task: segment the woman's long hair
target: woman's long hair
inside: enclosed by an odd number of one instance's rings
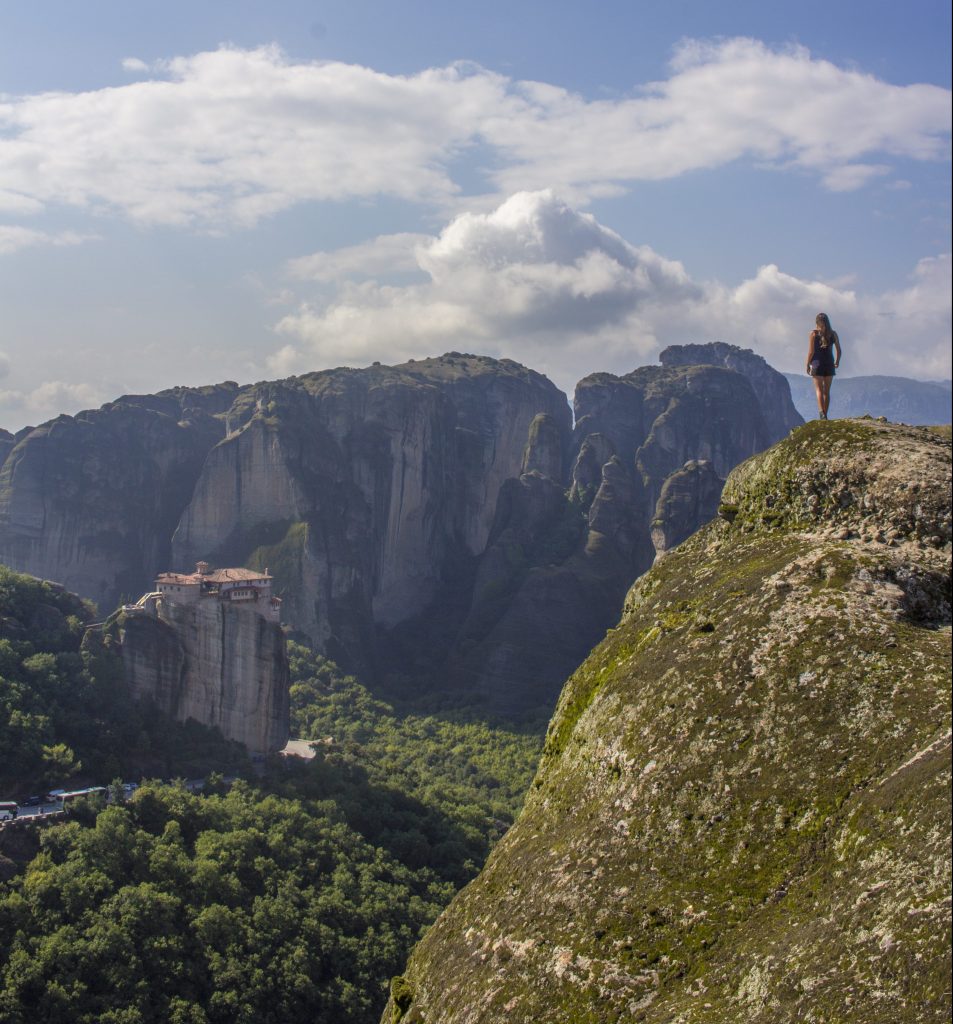
[[[830,346],[834,333],[829,318],[826,313],[819,313],[816,317],[816,328],[815,332],[818,336],[821,347],[826,348]]]

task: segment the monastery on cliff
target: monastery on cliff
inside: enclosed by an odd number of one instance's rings
[[[289,735],[289,672],[285,634],[280,622],[281,599],[273,595],[273,580],[267,568],[263,573],[243,568],[211,569],[207,562],[198,562],[195,573],[162,572],[155,579],[154,590],[142,596],[135,605],[123,605],[123,615],[114,619],[126,680],[133,698],[151,700],[170,717],[183,722],[189,719],[220,730],[226,738],[242,743],[254,754],[283,750]]]
[[[280,622],[281,598],[272,594],[273,579],[266,567],[264,574],[243,568],[223,568],[212,570],[207,562],[199,561],[193,574],[185,574],[170,572],[161,573],[155,578],[155,591],[142,597],[133,608],[142,608],[159,598],[181,604],[193,604],[201,601],[214,600],[233,606],[247,605],[271,621]]]

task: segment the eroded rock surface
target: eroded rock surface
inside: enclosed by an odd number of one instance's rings
[[[172,541],[174,565],[187,565],[198,559],[272,570],[284,581],[284,619],[339,661],[372,677],[377,666],[377,635],[425,613],[462,567],[484,552],[502,486],[520,475],[531,427],[535,442],[531,449],[542,464],[558,466],[569,436],[570,413],[560,392],[544,377],[512,362],[452,354],[393,367],[326,371],[257,387],[241,396],[230,411],[232,432],[211,451]]]
[[[737,469],[727,481],[719,518],[662,559],[631,589],[620,624],[567,682],[549,730],[541,766],[520,818],[496,848],[480,876],[458,896],[418,946],[381,1020],[391,1024],[465,1024],[599,1022],[778,1024],[797,1021],[944,1022],[950,1017],[950,442],[947,434],[868,421],[813,422]]]
[[[558,436],[543,416],[532,423],[520,478],[501,488],[494,526],[476,572],[470,602],[440,677],[449,684],[486,698],[494,707],[508,711],[547,704],[554,698],[557,682],[571,672],[615,620],[628,586],[656,559],[656,540],[668,550],[714,516],[723,478],[734,465],[768,445],[770,432],[749,380],[738,372],[714,366],[689,367],[644,367],[624,376],[596,373],[578,383],[575,396],[576,419],[568,493],[556,472],[560,465]],[[687,473],[685,463],[707,467]]]
[[[674,345],[662,350],[658,359],[663,366],[710,365],[722,366],[740,373],[749,380],[764,415],[773,443],[785,437],[790,431],[805,422],[794,403],[788,378],[770,366],[764,358],[747,349],[722,342],[715,343]]]
[[[452,353],[440,358],[361,370],[339,369],[243,388],[230,384],[204,389],[177,389],[154,396],[127,396],[97,411],[60,417],[15,439],[0,472],[0,559],[17,569],[56,579],[98,602],[105,614],[123,596],[139,595],[159,570],[190,566],[199,560],[274,570],[284,580],[285,617],[296,629],[344,663],[374,672],[377,629],[387,629],[424,611],[460,564],[484,551],[503,482],[519,477],[525,453],[533,467],[560,474],[570,438],[570,412],[563,395],[544,377],[513,362]]]
[[[0,427],[0,466],[2,466],[7,456],[14,446],[15,442],[14,434]]]
[[[340,368],[242,388],[234,384],[125,397],[99,410],[57,420],[2,440],[11,449],[0,472],[0,559],[22,571],[61,580],[108,612],[122,597],[140,594],[159,570],[190,568],[198,560],[271,571],[282,581],[283,619],[304,638],[369,683],[388,675],[413,688],[428,683],[509,711],[552,705],[560,685],[617,618],[625,590],[657,557],[653,537],[668,549],[711,517],[710,492],[736,463],[767,446],[773,431],[746,375],[720,366],[645,367],[624,376],[593,374],[577,386],[575,433],[565,396],[541,375],[511,361],[451,353],[439,358],[361,369]],[[658,503],[674,473],[670,494],[691,460],[706,460],[715,474],[693,499]],[[658,530],[670,506],[678,521]]]
[[[251,752],[272,752],[284,748],[289,737],[289,672],[285,636],[280,624],[259,613],[253,606],[230,605],[213,597],[191,603],[177,603],[167,597],[153,596],[141,607],[120,614],[106,627],[117,635],[126,679],[134,698],[152,701],[165,713],[180,721],[191,719],[220,730],[225,737],[243,743]]]
[[[0,468],[0,562],[16,570],[59,581],[70,590],[95,601],[107,614],[123,595],[139,595],[157,572],[169,566],[171,537],[181,514],[188,504],[209,450],[224,434],[222,415],[236,397],[238,385],[228,383],[208,388],[178,388],[152,396],[125,396],[95,411],[65,416],[15,435],[16,441]]]
[[[724,482],[717,474],[708,460],[689,460],[683,467],[672,474],[665,481],[656,508],[652,528],[652,539],[655,550],[659,555],[675,547],[696,531],[699,526],[712,520],[717,513]]]
[[[578,454],[573,470],[572,492],[583,505],[588,505],[589,546],[609,548],[623,588],[653,563],[656,553],[652,532],[660,515],[666,514],[667,504],[658,505],[667,483],[674,474],[684,478],[685,463],[703,461],[711,471],[704,474],[706,482],[699,500],[678,509],[678,523],[673,523],[668,548],[693,532],[713,515],[709,494],[736,464],[767,447],[772,433],[746,376],[714,366],[644,367],[622,377],[598,373],[582,380],[576,390],[576,435]]]

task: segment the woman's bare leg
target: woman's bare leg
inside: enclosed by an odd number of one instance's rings
[[[822,384],[823,402],[823,410],[822,408],[823,417],[827,420],[830,401],[830,390],[832,381],[832,377],[825,377],[821,379]]]
[[[816,376],[812,378],[815,388],[818,411],[819,416],[823,418],[826,413],[824,402],[824,388],[823,386],[824,378]]]

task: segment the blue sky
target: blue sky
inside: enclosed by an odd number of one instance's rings
[[[570,3],[178,2],[0,2],[0,425],[12,429],[135,391],[229,379],[247,382],[333,366],[397,361],[455,349],[512,357],[544,372],[567,391],[588,371],[627,372],[671,343],[722,340],[753,348],[782,370],[800,369],[814,312],[825,309],[845,341],[845,373],[897,373],[926,379],[950,376],[950,10],[948,2],[713,3],[709,1]]]

